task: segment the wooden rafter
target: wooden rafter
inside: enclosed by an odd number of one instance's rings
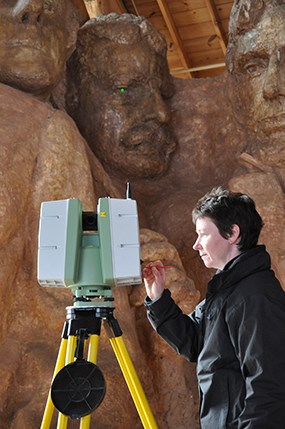
[[[125,13],[126,9],[123,4],[121,0],[84,0],[86,7],[90,17],[91,18],[98,16],[100,14],[108,14],[110,11],[120,13]]]
[[[167,5],[166,0],[156,0],[159,7],[162,15],[171,37],[175,45],[183,68],[188,69],[189,69],[191,65],[190,64],[188,58],[184,49],[183,44],[171,14]],[[192,77],[191,73],[188,73],[189,77]]]
[[[220,45],[222,50],[225,55],[226,52],[227,42],[227,38],[223,28],[221,22],[214,0],[205,0],[206,5],[208,10],[217,35],[218,36]]]

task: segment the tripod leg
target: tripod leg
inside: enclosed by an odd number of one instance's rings
[[[96,335],[90,335],[89,340],[89,346],[87,360],[95,364],[96,364],[97,360],[98,349],[99,339],[99,335],[95,334]]]
[[[126,347],[122,336],[119,336],[110,338],[111,344],[122,371],[130,392],[140,417],[143,425],[145,429],[158,429],[158,428],[144,392]]]
[[[90,335],[89,340],[89,344],[87,360],[95,364],[96,364],[97,360],[98,347],[99,341],[99,335],[94,334],[96,335]],[[88,429],[90,428],[91,418],[91,414],[88,415],[80,419],[80,429]]]
[[[49,429],[54,410],[54,406],[51,399],[51,391],[50,389],[49,393],[44,413],[40,429]],[[62,338],[56,363],[52,380],[53,380],[59,371],[63,368],[65,361],[66,352],[67,346],[67,340],[68,339]]]
[[[74,362],[74,356],[76,344],[77,336],[75,335],[71,335],[68,337],[66,354],[65,365]],[[61,413],[60,412],[58,416],[57,429],[66,429],[68,424],[68,417]]]

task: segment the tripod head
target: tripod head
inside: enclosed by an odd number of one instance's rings
[[[112,299],[112,289],[117,286],[141,284],[140,249],[138,219],[136,201],[128,197],[125,199],[99,198],[96,212],[83,212],[81,202],[77,199],[71,199],[43,202],[41,207],[38,248],[38,281],[41,286],[50,287],[66,287],[72,290],[75,301],[75,306],[85,307],[94,306],[109,306]]]

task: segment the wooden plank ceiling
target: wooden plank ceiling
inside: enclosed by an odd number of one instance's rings
[[[224,61],[228,37],[228,28],[230,12],[233,4],[233,0],[84,0],[90,17],[94,17],[101,13],[106,14],[112,12],[133,14],[143,16],[149,20],[165,37],[168,45],[168,60],[170,71],[174,76],[182,78],[202,78],[214,76],[221,73],[225,70]]]

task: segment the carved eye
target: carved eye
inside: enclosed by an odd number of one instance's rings
[[[125,86],[120,86],[116,88],[116,92],[120,93],[122,94],[127,92],[128,88]]]
[[[244,69],[250,76],[254,77],[258,76],[264,72],[264,70],[266,70],[268,66],[268,61],[265,59],[260,58],[258,59],[254,59],[251,61],[250,61],[244,65]]]

